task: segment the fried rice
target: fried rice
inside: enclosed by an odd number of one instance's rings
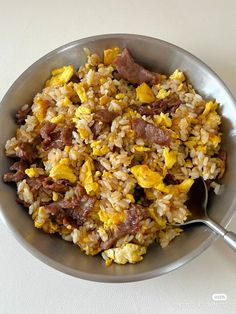
[[[177,69],[170,75],[158,74],[156,82],[149,80],[132,83],[120,69],[117,61],[121,52],[118,47],[105,50],[102,57],[85,49],[87,56],[87,63],[76,70],[71,64],[54,70],[42,91],[35,96],[31,105],[24,105],[17,114],[18,127],[15,136],[6,142],[6,156],[18,159],[3,178],[5,182],[17,182],[17,200],[27,208],[34,222],[35,227],[47,232],[60,234],[64,240],[73,242],[87,255],[101,254],[107,266],[114,262],[119,264],[134,263],[141,261],[149,245],[156,241],[164,248],[183,231],[174,224],[184,222],[191,214],[186,205],[189,191],[195,179],[202,177],[217,194],[221,188],[217,180],[223,176],[225,169],[225,154],[221,149],[221,142],[219,106],[216,100],[206,100],[194,90],[181,70]],[[160,135],[165,138],[161,142]]]

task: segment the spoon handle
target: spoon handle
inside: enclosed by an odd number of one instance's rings
[[[227,244],[236,252],[236,233],[229,231],[228,230],[224,236],[224,239]]]
[[[221,236],[222,236],[224,240],[229,246],[230,247],[236,252],[236,235],[234,232],[228,231],[220,225],[211,219],[210,218],[206,218],[208,219],[204,220],[205,224],[209,227],[215,232]]]

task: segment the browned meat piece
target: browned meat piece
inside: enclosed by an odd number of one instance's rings
[[[104,126],[104,124],[103,123],[99,121],[95,121],[93,125],[91,126],[91,130],[94,136],[94,140],[95,139],[100,135],[102,130]]]
[[[226,151],[220,150],[217,157],[221,159],[221,160],[225,162],[227,159],[227,155]]]
[[[101,243],[101,246],[103,250],[109,249],[111,247],[121,238],[128,234],[134,235],[139,231],[140,227],[140,222],[144,219],[149,217],[148,211],[143,207],[141,205],[135,204],[131,204],[127,214],[126,221],[120,224],[114,232],[110,232],[109,236],[109,240],[106,241]]]
[[[57,223],[61,224],[66,223],[70,221],[79,226],[83,224],[86,220],[88,215],[93,208],[96,198],[91,196],[87,195],[83,187],[77,186],[74,197],[69,201],[61,200],[57,202],[54,202],[46,206],[45,207],[47,212],[55,216]]]
[[[105,123],[111,123],[118,115],[117,113],[108,111],[107,109],[100,109],[96,111],[94,115],[94,120],[95,120]]]
[[[60,131],[60,140],[63,144],[64,146],[68,145],[66,146],[71,146],[72,144],[72,132],[76,130],[76,128],[74,124],[69,124],[71,125],[68,125],[63,129]]]
[[[71,146],[72,144],[72,133],[75,129],[75,125],[73,124],[68,125],[64,128],[57,131],[53,132],[56,128],[56,124],[50,122],[46,122],[40,131],[40,134],[43,140],[42,142],[42,146],[44,150],[48,150],[52,148],[58,148],[62,150],[66,145]]]
[[[31,109],[32,108],[28,105],[24,107],[26,108],[24,109],[17,110],[19,111],[16,114],[16,122],[19,126],[20,125],[24,124],[26,118],[29,113],[30,115]]]
[[[144,82],[148,83],[155,84],[159,83],[160,79],[160,74],[152,72],[146,69],[142,66],[136,63],[132,57],[127,49],[125,48],[120,55],[117,56],[113,63],[121,77],[133,84],[140,84]]]
[[[16,198],[16,202],[22,205],[26,208],[29,208],[30,204],[25,202],[26,201],[22,200],[18,197]]]
[[[48,177],[47,177],[42,181],[42,185],[44,189],[48,189],[56,192],[60,192],[62,193],[68,191],[70,186],[69,181],[65,180],[58,180],[54,181],[52,178]]]
[[[164,179],[163,182],[167,185],[176,185],[180,183],[180,181],[175,179],[173,175],[171,174],[167,174]]]
[[[156,143],[162,145],[169,146],[171,139],[170,133],[152,124],[147,122],[144,120],[140,118],[133,118],[131,122],[133,130],[135,131],[138,138],[141,138],[152,144],[152,143]]]
[[[70,82],[77,83],[81,82],[80,81],[80,78],[75,74],[73,74],[72,79],[71,77]]]
[[[41,136],[44,141],[51,141],[51,134],[54,130],[56,128],[56,124],[52,123],[48,121],[46,122],[45,122],[44,126],[41,128],[40,133]]]
[[[3,179],[4,182],[17,182],[22,180],[25,178],[26,178],[25,170],[27,169],[27,164],[25,161],[21,160],[19,161],[14,163],[10,168],[11,171],[16,171],[14,172],[9,172],[4,174]]]
[[[46,177],[45,175],[41,175],[37,177],[35,177],[29,178],[29,176],[26,180],[27,184],[29,185],[30,189],[32,191],[33,195],[34,193],[39,191],[43,186],[43,181],[44,181]]]
[[[112,122],[118,115],[117,113],[111,112],[106,109],[100,109],[95,112],[94,117],[95,122],[94,123],[91,127],[91,130],[94,136],[94,140],[95,139],[101,134],[102,130]]]
[[[142,105],[135,108],[141,115],[154,115],[162,113],[160,112],[167,113],[174,113],[181,104],[181,100],[179,99],[177,95],[171,95],[171,96],[164,98],[166,99],[156,101],[149,105]]]
[[[104,168],[101,163],[99,162],[101,161],[95,160],[94,161],[94,165],[96,170],[101,172],[101,173],[105,170],[105,166]]]
[[[17,156],[23,160],[28,162],[31,163],[37,158],[37,150],[34,144],[33,143],[29,143],[23,142],[19,144],[19,148],[16,152],[16,156]]]
[[[140,204],[145,207],[148,207],[150,205],[150,201],[146,198],[146,193],[145,195],[144,189],[139,186],[136,186],[134,190],[134,196],[133,194],[136,203]]]

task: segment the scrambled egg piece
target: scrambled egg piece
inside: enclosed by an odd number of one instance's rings
[[[45,208],[42,206],[40,207],[33,213],[32,217],[34,220],[34,224],[36,228],[42,228],[42,227],[45,223],[48,217],[48,213],[47,215]]]
[[[69,153],[71,149],[71,147],[67,145],[64,147],[64,151],[67,153]]]
[[[65,84],[70,80],[74,73],[74,69],[72,65],[68,65],[61,68],[55,69],[51,72],[52,77],[48,80],[46,82],[46,87],[53,87],[60,86]]]
[[[129,107],[127,110],[123,115],[123,117],[128,118],[138,115],[131,109]]]
[[[82,105],[80,106],[76,109],[75,115],[77,118],[81,118],[83,114],[84,115],[88,115],[91,114],[91,109],[89,107]]]
[[[81,167],[80,172],[79,178],[87,193],[90,195],[97,191],[98,187],[99,187],[97,182],[94,182],[92,172],[94,169],[94,167],[92,159],[88,158]]]
[[[220,135],[210,134],[209,135],[209,143],[211,143],[216,149],[218,145],[221,141],[221,137]]]
[[[106,145],[102,145],[101,146],[102,142],[101,140],[96,140],[98,141],[93,141],[93,143],[91,143],[91,147],[93,150],[93,152],[92,152],[94,156],[102,156],[106,155],[109,151],[109,149]]]
[[[115,48],[109,49],[104,50],[104,63],[105,65],[109,65],[113,63],[114,59],[116,58],[119,53],[119,48],[117,47],[113,47]]]
[[[133,195],[131,194],[126,194],[126,198],[132,202],[130,203],[135,203],[135,199]]]
[[[173,126],[172,125],[172,121],[170,117],[169,118],[169,113],[163,114],[165,113],[161,112],[160,115],[156,115],[155,114],[154,119],[158,126],[159,125],[169,127]]]
[[[70,106],[72,103],[70,99],[66,96],[65,97],[62,103],[63,108],[64,107]]]
[[[120,100],[124,98],[125,96],[126,95],[122,93],[118,93],[115,97],[116,99]]]
[[[135,263],[136,263],[143,260],[143,256],[142,255],[146,254],[146,247],[143,247],[136,244],[130,243],[126,243],[123,247],[119,248],[112,248],[107,250],[102,253],[105,259],[110,259],[118,264]]]
[[[111,213],[101,210],[98,213],[99,219],[104,223],[106,227],[109,227],[113,225],[116,225],[124,221],[125,216],[124,212],[117,212]]]
[[[134,144],[136,145],[133,146],[136,151],[141,152],[150,151],[151,149],[150,148],[138,145]]]
[[[41,124],[44,120],[45,116],[47,112],[48,107],[50,106],[50,102],[47,100],[41,99],[40,97],[36,97],[34,100],[34,103],[38,106],[37,110],[34,111],[34,114],[37,119]]]
[[[59,197],[58,193],[54,191],[53,192],[53,196],[52,197],[53,201],[57,201]]]
[[[145,189],[145,194],[148,200],[155,200],[156,199],[156,195],[155,197],[154,193],[152,189]]]
[[[211,111],[215,111],[217,109],[218,105],[216,102],[210,101],[206,103],[205,108],[203,112],[199,117],[201,119],[205,118],[210,112]]]
[[[189,178],[190,179],[186,179],[183,181],[178,185],[166,185],[163,183],[160,184],[156,187],[158,190],[167,194],[172,194],[187,193],[190,189],[192,185],[194,182],[194,180]]]
[[[90,135],[92,135],[91,129],[88,126],[87,122],[84,120],[86,120],[86,116],[83,116],[83,119],[77,118],[73,118],[72,121],[76,124],[77,130],[77,131],[79,134],[81,138],[82,139],[84,140],[89,138]]]
[[[167,222],[165,217],[161,217],[155,210],[153,207],[149,207],[148,210],[150,214],[150,216],[154,219],[157,224],[161,229],[166,227],[166,222]]]
[[[31,178],[34,177],[39,177],[37,176],[42,175],[44,174],[44,170],[40,168],[27,168],[25,171],[26,175]]]
[[[51,122],[57,124],[63,122],[64,122],[65,118],[63,114],[59,114],[58,116],[54,117],[50,120]]]
[[[177,80],[181,82],[185,81],[186,78],[185,77],[183,73],[184,72],[182,72],[177,69],[176,69],[172,75],[171,74],[169,78],[172,80]]]
[[[50,170],[49,176],[56,180],[64,179],[70,181],[71,183],[75,183],[77,181],[77,177],[73,172],[73,171],[69,165],[69,160],[68,158],[64,158]]]
[[[144,188],[150,188],[157,187],[161,182],[162,184],[163,177],[157,172],[152,171],[147,165],[136,165],[131,168],[131,172],[135,177],[139,185]]]
[[[161,100],[165,98],[170,95],[171,91],[170,90],[168,91],[162,88],[161,88],[156,96],[157,98]]]
[[[86,102],[88,100],[85,88],[84,89],[84,85],[82,82],[75,85],[75,90],[79,97],[81,102],[82,103]]]
[[[170,151],[170,149],[166,147],[163,151],[163,155],[165,160],[165,164],[167,168],[167,169],[171,169],[176,162],[177,160],[177,152],[175,151]]]
[[[101,105],[105,105],[109,103],[112,99],[113,98],[107,95],[103,95],[103,96],[99,98],[99,104]]]
[[[136,88],[137,98],[140,102],[145,103],[150,103],[154,101],[155,101],[155,96],[152,90],[146,83],[143,83]]]

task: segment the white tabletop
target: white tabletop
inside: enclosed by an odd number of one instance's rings
[[[0,99],[13,82],[26,68],[44,54],[61,45],[77,39],[97,34],[112,33],[136,33],[160,38],[173,43],[191,52],[204,61],[217,72],[236,96],[235,78],[236,74],[236,43],[235,39],[236,27],[236,2],[232,0],[165,1],[145,0],[99,0],[69,0],[65,1],[55,0],[15,0],[8,1],[0,0]],[[49,313],[94,313],[220,313],[236,313],[236,256],[220,239],[200,256],[180,269],[161,277],[141,282],[124,284],[104,284],[85,281],[68,276],[53,269],[40,262],[19,245],[7,229],[0,222],[0,314]],[[227,301],[213,301],[212,294],[222,293],[227,296]],[[236,215],[228,227],[236,232]]]

